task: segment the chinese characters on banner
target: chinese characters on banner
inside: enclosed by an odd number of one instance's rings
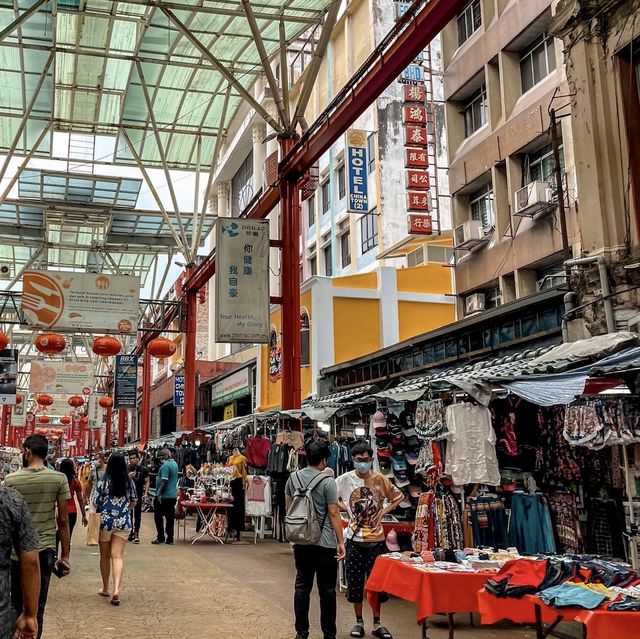
[[[346,132],[347,193],[347,211],[355,213],[368,213],[369,209],[368,196],[368,172],[367,149],[367,134],[364,130],[351,129]]]
[[[215,331],[216,341],[224,343],[269,343],[270,323],[269,308],[269,221],[234,218],[219,218],[216,227],[216,271],[215,280],[216,302]]]
[[[430,215],[410,214],[408,216],[408,233],[415,235],[432,235],[432,219]]]

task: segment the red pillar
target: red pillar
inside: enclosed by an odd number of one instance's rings
[[[16,447],[16,433],[15,429],[12,425],[12,406],[7,406],[6,429],[6,441],[8,446],[12,447]]]
[[[112,432],[112,416],[113,410],[111,406],[106,408],[106,417],[105,440],[105,449],[111,448]]]
[[[150,432],[151,406],[151,399],[150,395],[151,389],[151,356],[145,343],[143,354],[142,396],[141,419],[140,432],[142,445],[148,443]]]
[[[125,441],[125,433],[127,422],[127,413],[126,409],[121,408],[118,412],[118,447],[124,447]]]
[[[299,408],[301,404],[301,377],[300,366],[301,362],[300,329],[300,294],[299,271],[300,253],[299,249],[300,223],[299,189],[297,181],[280,180],[280,202],[282,257],[281,284],[282,308],[282,408],[286,410]],[[280,141],[281,157],[287,156],[295,141],[292,137],[282,137]]]
[[[196,404],[197,388],[198,382],[196,368],[196,341],[197,319],[197,292],[190,290],[186,292],[184,303],[186,305],[185,312],[184,337],[185,341],[184,350],[184,370],[185,380],[183,413],[181,426],[183,430],[193,430],[196,426]]]
[[[0,413],[0,445],[3,446],[8,445],[8,433],[7,420],[8,408],[6,405],[2,405]]]

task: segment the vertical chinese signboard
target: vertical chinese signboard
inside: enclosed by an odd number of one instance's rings
[[[184,401],[185,379],[184,374],[175,374],[174,377],[174,388],[173,407],[184,407]]]
[[[347,196],[347,211],[354,213],[365,213],[369,212],[368,192],[367,132],[351,128],[346,134]]]
[[[119,409],[132,409],[136,408],[137,402],[137,379],[138,357],[134,355],[117,355],[115,364],[114,383],[115,388],[114,397],[114,408]]]
[[[216,301],[215,330],[216,341],[224,343],[268,343],[270,334],[269,299],[269,220],[254,220],[235,218],[219,218],[216,227],[216,272],[215,279]]]

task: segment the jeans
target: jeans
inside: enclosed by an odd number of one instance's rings
[[[37,614],[38,630],[38,639],[42,636],[43,628],[43,620],[52,572],[54,566],[56,561],[56,552],[52,549],[46,549],[39,552],[40,573],[41,577],[40,584],[40,591]],[[20,561],[11,561],[11,593],[12,605],[17,616],[22,615],[23,605],[22,588],[21,584]]]
[[[309,617],[310,597],[315,575],[320,601],[320,620],[324,639],[335,639],[337,633],[336,622],[337,611],[336,592],[338,565],[336,558],[336,549],[312,545],[306,546],[294,545],[294,554],[296,569],[295,591],[294,598],[295,624],[296,633],[306,637],[309,633]]]
[[[139,495],[135,505],[133,514],[134,516],[134,526],[133,531],[136,535],[139,534],[141,524],[142,508],[142,495]]]
[[[157,539],[162,542],[166,540],[168,542],[173,542],[174,533],[175,510],[177,498],[162,498],[161,503],[156,496],[154,503],[154,517],[157,533]],[[164,521],[164,520],[166,520],[166,527]]]

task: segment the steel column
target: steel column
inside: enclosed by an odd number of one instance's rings
[[[151,357],[146,344],[143,344],[143,363],[142,386],[142,402],[141,413],[140,440],[143,445],[147,443],[149,439],[150,429],[151,407]]]
[[[184,322],[184,337],[185,341],[184,352],[184,370],[185,380],[183,413],[181,426],[183,430],[193,430],[196,426],[196,404],[197,388],[198,382],[196,368],[196,340],[197,318],[197,292],[192,290],[186,292],[184,306],[186,316]]]
[[[299,192],[297,180],[280,179],[280,211],[282,251],[281,287],[282,307],[282,408],[286,410],[299,408],[301,404],[301,386],[300,301],[299,265],[300,219]],[[295,140],[290,137],[282,137],[280,141],[282,157],[289,152]]]
[[[125,443],[125,431],[127,423],[127,413],[126,409],[121,408],[118,412],[118,447],[120,448],[124,447]]]
[[[105,440],[105,448],[107,449],[111,448],[112,432],[112,426],[113,410],[110,406],[106,408],[106,417]]]

